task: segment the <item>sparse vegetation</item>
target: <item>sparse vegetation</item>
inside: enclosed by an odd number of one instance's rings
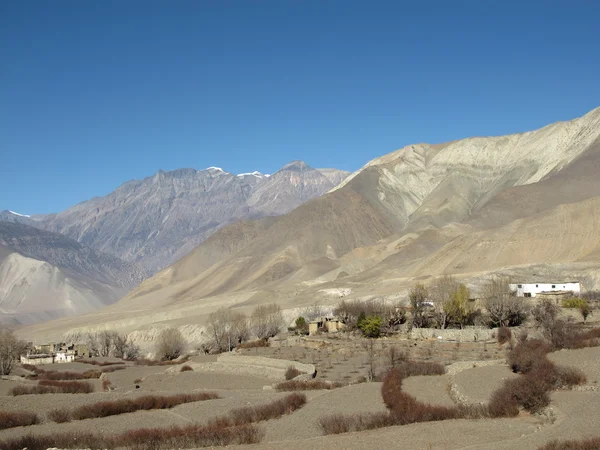
[[[27,426],[37,424],[40,422],[39,418],[36,413],[25,411],[0,411],[0,430],[16,427],[23,426]]]
[[[181,367],[180,372],[194,371],[192,367],[188,365],[185,365]]]

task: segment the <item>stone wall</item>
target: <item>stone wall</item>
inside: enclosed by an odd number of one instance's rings
[[[408,339],[437,339],[441,340],[465,342],[480,341],[485,341],[492,340],[495,332],[495,330],[484,327],[468,327],[464,329],[442,329],[420,328],[413,328],[408,334]]]

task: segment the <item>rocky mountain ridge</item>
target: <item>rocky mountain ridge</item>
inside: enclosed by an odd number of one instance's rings
[[[48,216],[37,225],[54,232],[60,233],[95,249],[141,265],[153,272],[181,258],[222,226],[241,220],[271,215],[279,215],[290,211],[302,203],[325,193],[341,181],[349,173],[334,169],[324,169],[325,174],[297,160],[287,165],[272,175],[264,175],[258,172],[235,175],[214,166],[204,170],[180,169],[168,172],[159,171],[151,177],[127,182],[105,197],[98,197],[81,203],[60,213]]]

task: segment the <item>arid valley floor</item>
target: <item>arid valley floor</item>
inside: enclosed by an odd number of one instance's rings
[[[260,442],[247,448],[281,449],[329,448],[334,449],[390,448],[432,449],[535,449],[555,439],[578,439],[595,437],[600,419],[600,347],[552,352],[548,358],[559,365],[577,367],[585,373],[586,383],[573,389],[552,392],[550,406],[544,414],[519,413],[518,417],[498,419],[465,419],[413,424],[325,436],[318,420],[327,415],[380,412],[386,411],[381,392],[382,382],[365,381],[371,368],[375,373],[385,371],[389,365],[389,349],[393,347],[413,360],[442,362],[447,373],[435,376],[413,376],[405,380],[403,390],[420,401],[435,405],[452,406],[458,402],[473,404],[487,401],[504,380],[521,376],[513,373],[505,362],[509,343],[501,346],[495,340],[472,342],[452,342],[435,339],[422,340],[378,339],[371,350],[365,339],[340,334],[281,340],[278,346],[244,349],[219,356],[198,354],[179,364],[164,366],[147,366],[110,359],[94,359],[101,362],[111,361],[118,364],[97,366],[78,362],[43,366],[45,370],[79,372],[110,367],[125,367],[102,375],[111,383],[93,379],[95,392],[86,394],[50,394],[13,396],[8,393],[14,386],[36,383],[19,376],[30,373],[19,367],[14,372],[14,376],[0,380],[0,403],[3,411],[32,411],[37,413],[41,423],[25,427],[16,427],[0,431],[0,446],[8,439],[29,434],[54,436],[67,431],[93,432],[108,435],[144,428],[167,428],[195,423],[204,424],[237,408],[261,405],[283,398],[290,393],[279,391],[273,387],[284,378],[285,368],[296,364],[301,369],[316,367],[316,380],[344,383],[343,387],[304,391],[307,401],[303,407],[275,419],[257,423],[264,433]],[[220,398],[183,404],[170,409],[143,411],[57,424],[48,418],[50,411],[63,408],[72,409],[101,401],[131,399],[147,395],[187,394],[206,391],[215,392]],[[193,370],[180,371],[184,365]]]

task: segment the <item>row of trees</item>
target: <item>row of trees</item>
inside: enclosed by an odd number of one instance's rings
[[[229,351],[248,340],[253,336],[265,340],[278,334],[284,325],[283,315],[280,307],[274,303],[256,306],[249,318],[243,314],[224,307],[210,314],[208,320],[208,329],[211,336],[212,351],[219,352]]]
[[[453,327],[461,328],[467,325],[486,324],[492,327],[513,326],[519,325],[526,320],[528,312],[528,306],[525,299],[517,297],[509,290],[509,279],[494,278],[485,283],[481,292],[483,311],[474,307],[473,303],[469,301],[470,295],[468,288],[464,284],[457,282],[452,276],[442,276],[433,281],[429,287],[417,283],[411,290],[409,296],[413,318],[412,326],[417,328],[430,327],[444,328]]]
[[[515,296],[509,289],[509,280],[504,278],[494,278],[485,283],[481,292],[483,310],[475,307],[475,303],[470,301],[470,292],[466,285],[447,275],[435,279],[429,286],[419,283],[415,284],[409,292],[409,311],[398,302],[387,302],[382,299],[375,299],[364,302],[358,301],[341,301],[333,312],[346,324],[348,330],[360,330],[367,337],[377,337],[381,334],[395,331],[401,325],[408,321],[411,327],[420,328],[432,327],[441,329],[450,328],[462,328],[469,325],[487,325],[491,327],[518,326],[526,320],[529,310],[526,300]]]
[[[129,340],[127,334],[121,334],[116,331],[108,330],[103,330],[97,332],[84,334],[81,340],[85,342],[88,347],[88,350],[91,356],[125,358],[134,359],[138,357],[139,352],[139,348]]]

